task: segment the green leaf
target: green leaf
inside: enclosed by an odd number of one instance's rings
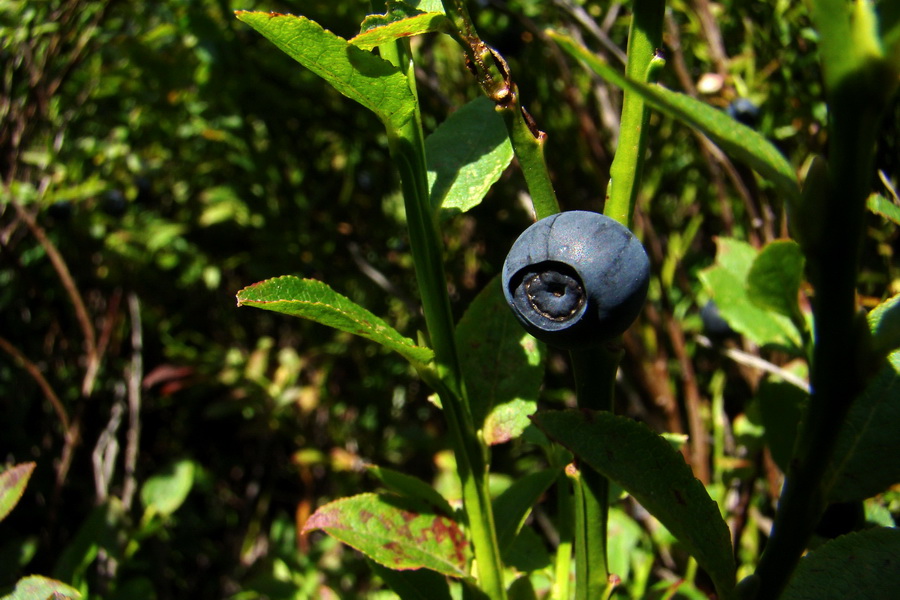
[[[9,514],[19,501],[23,494],[32,473],[36,465],[34,462],[28,462],[15,465],[0,473],[0,522]]]
[[[649,105],[662,113],[677,119],[702,132],[727,153],[744,162],[773,184],[788,200],[799,197],[799,187],[794,169],[781,153],[758,132],[734,120],[723,112],[701,101],[680,93],[674,92],[655,84],[646,84],[629,79],[610,66],[600,57],[596,56],[573,39],[561,33],[550,31],[550,36],[572,57],[582,61],[592,70],[603,78],[624,89],[640,94]]]
[[[386,567],[399,570],[426,568],[452,577],[466,577],[471,548],[458,525],[450,518],[427,511],[425,505],[396,495],[367,493],[334,501],[319,508],[305,523],[303,533],[320,529]]]
[[[183,459],[166,468],[164,472],[153,476],[146,480],[141,488],[140,496],[145,509],[161,516],[166,517],[174,513],[185,501],[194,483],[195,463],[187,459]]]
[[[786,474],[791,459],[799,425],[809,398],[806,391],[790,383],[765,378],[760,384],[757,396],[762,423],[765,429],[764,437],[775,462],[782,471]]]
[[[358,102],[376,114],[388,129],[397,130],[412,117],[416,102],[405,75],[390,63],[371,53],[351,44],[346,40],[322,28],[319,24],[304,17],[277,13],[237,11],[235,16],[258,31],[295,60],[324,79],[342,94]]]
[[[900,347],[900,293],[880,304],[869,313],[867,317],[872,335],[873,350],[878,354],[886,354]]]
[[[543,348],[535,339],[524,332],[505,302],[500,286],[499,278],[494,278],[476,297],[458,324],[455,335],[476,427],[480,427],[486,444],[499,444],[518,437],[529,424],[528,416],[536,410],[536,402],[543,379]]]
[[[889,199],[879,194],[871,194],[867,201],[867,207],[871,212],[880,216],[897,225],[900,225],[900,207]]]
[[[502,553],[504,563],[519,571],[528,572],[537,571],[547,568],[551,563],[551,558],[544,539],[536,533],[532,527],[525,525]]]
[[[507,591],[508,600],[537,600],[537,595],[531,580],[528,575],[523,575],[519,577],[512,583]]]
[[[536,425],[591,467],[623,488],[664,525],[710,575],[721,597],[725,597],[735,584],[735,566],[729,531],[716,505],[679,453],[664,439],[643,425],[624,417],[601,411],[540,411],[533,419]]]
[[[875,528],[842,536],[828,542],[802,558],[782,595],[780,600],[894,600],[900,597],[900,555],[900,530],[893,528]]]
[[[454,510],[446,499],[430,485],[416,477],[390,469],[374,465],[368,465],[367,469],[376,477],[390,490],[403,496],[420,499],[444,514],[450,516],[454,514]]]
[[[333,328],[367,338],[397,352],[412,362],[427,364],[433,359],[433,352],[428,348],[415,345],[413,341],[403,336],[379,318],[319,281],[289,276],[284,276],[263,281],[243,289],[237,293],[238,306],[250,306],[308,319]]]
[[[900,350],[890,355],[885,365],[851,406],[838,438],[832,467],[829,471],[833,481],[826,483],[827,499],[832,502],[847,502],[869,498],[900,482],[900,461],[892,459],[900,455],[900,438],[897,434],[900,429]]]
[[[425,141],[431,205],[436,210],[441,209],[445,215],[467,211],[478,205],[512,160],[513,152],[502,117],[494,110],[495,104],[482,95],[454,112]]]
[[[790,319],[782,315],[762,309],[750,300],[747,289],[747,281],[758,252],[747,243],[728,238],[717,238],[716,264],[700,273],[700,278],[711,295],[721,315],[734,330],[745,336],[759,346],[774,345],[796,352],[800,351],[801,344],[800,335]]]
[[[18,581],[13,592],[9,595],[3,596],[1,600],[78,600],[83,597],[77,590],[59,581],[41,576],[29,576]]]
[[[804,259],[800,246],[795,242],[790,240],[778,240],[767,244],[755,258],[747,277],[747,297],[758,306],[796,320],[801,319],[798,297],[801,283],[803,279]]]
[[[451,20],[442,12],[424,12],[415,8],[404,2],[387,2],[388,12],[383,15],[370,15],[363,21],[360,34],[349,40],[351,44],[367,50],[398,39],[434,32],[452,33],[455,29]]]
[[[78,589],[84,584],[85,574],[89,567],[96,559],[101,548],[110,556],[119,556],[121,552],[122,534],[125,521],[125,513],[121,503],[112,497],[107,503],[96,507],[81,524],[74,538],[67,544],[55,566],[52,574],[55,579],[68,582]]]
[[[508,548],[519,531],[533,508],[544,493],[556,479],[563,467],[557,467],[531,473],[518,479],[493,501],[493,511],[498,542],[501,552]]]
[[[388,568],[370,559],[369,565],[373,572],[382,579],[399,596],[400,600],[451,600],[450,589],[446,578],[439,573],[424,569],[402,571]]]

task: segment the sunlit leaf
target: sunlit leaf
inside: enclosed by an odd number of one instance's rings
[[[417,9],[404,2],[396,2],[391,1],[387,2],[388,12],[383,15],[370,15],[362,22],[360,34],[349,40],[350,43],[365,49],[370,49],[397,39],[435,32],[452,32],[454,28],[452,21],[442,12],[425,12]]]
[[[867,201],[867,206],[870,211],[890,221],[896,225],[900,225],[900,207],[887,198],[878,194],[872,194]]]
[[[733,588],[735,580],[735,565],[729,531],[716,505],[679,453],[666,441],[645,426],[625,417],[602,411],[565,410],[539,412],[532,420],[550,437],[569,449],[579,459],[626,490],[666,527],[709,574],[722,597]]]
[[[36,465],[34,462],[28,462],[15,465],[0,473],[0,521],[2,521],[12,510],[20,500],[27,484]]]
[[[75,589],[59,581],[41,576],[29,576],[18,581],[13,592],[8,595],[4,596],[0,600],[79,600],[83,596]]]
[[[324,79],[342,94],[358,102],[376,114],[388,128],[398,129],[411,118],[415,105],[415,100],[405,76],[393,65],[370,52],[353,45],[346,40],[322,28],[319,24],[304,17],[277,13],[236,11],[237,18],[254,28],[295,60]]]
[[[194,483],[195,465],[193,461],[184,459],[169,466],[166,470],[147,479],[141,487],[140,497],[145,508],[162,516],[168,516],[174,513],[185,501]]]
[[[747,243],[729,238],[717,238],[716,264],[699,273],[699,277],[712,296],[721,316],[732,328],[760,346],[771,345],[778,346],[798,352],[801,344],[800,335],[797,329],[789,318],[777,313],[761,308],[749,298],[747,287],[747,280],[758,252]]]
[[[441,209],[444,214],[465,212],[478,205],[512,160],[513,152],[502,117],[494,109],[494,103],[482,96],[468,103],[450,115],[425,141],[431,204],[435,210]]]
[[[243,289],[237,293],[238,306],[251,306],[307,319],[375,341],[415,362],[426,363],[432,361],[433,353],[429,348],[415,345],[413,341],[403,336],[379,318],[319,281],[289,276],[284,276],[263,281]]]
[[[394,495],[368,493],[334,501],[319,508],[305,523],[303,533],[319,529],[355,548],[373,560],[387,567],[400,570],[426,568],[452,577],[465,577],[471,550],[463,533],[457,524],[448,517],[427,511],[427,505]]]
[[[755,258],[747,276],[747,295],[752,302],[764,309],[792,318],[800,318],[798,299],[799,290],[803,279],[804,257],[798,244],[790,240],[778,240],[767,244]]]

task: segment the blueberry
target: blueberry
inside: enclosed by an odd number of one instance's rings
[[[746,98],[737,98],[728,105],[726,112],[731,118],[741,123],[750,127],[754,127],[758,124],[760,115],[760,108],[750,100]]]
[[[727,321],[722,317],[717,306],[713,300],[710,300],[701,308],[700,315],[704,331],[709,338],[722,338],[735,335],[735,331],[731,327]]]
[[[109,190],[104,196],[102,204],[102,209],[104,213],[117,218],[125,214],[127,203],[123,193],[119,190]]]
[[[62,200],[61,201],[57,201],[50,205],[47,210],[50,217],[56,221],[61,223],[70,221],[73,215],[73,207],[70,201]]]
[[[567,349],[583,348],[598,345],[624,332],[632,323],[642,308],[648,288],[650,267],[646,252],[632,232],[616,221],[599,213],[584,211],[570,211],[556,214],[541,220],[526,229],[515,242],[505,261],[502,272],[503,292],[516,317],[530,334],[551,345]]]

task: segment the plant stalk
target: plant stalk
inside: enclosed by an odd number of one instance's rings
[[[609,575],[607,561],[607,532],[609,483],[607,478],[585,465],[577,465],[580,473],[574,478],[576,521],[575,543],[576,579],[576,600],[591,600],[603,597],[607,590]],[[614,390],[617,371],[622,352],[616,341],[607,346],[572,351],[570,355],[575,377],[578,407],[582,409],[612,411],[614,407]]]
[[[389,145],[393,159],[400,172],[412,254],[428,332],[435,355],[435,367],[438,377],[432,379],[441,400],[456,458],[469,530],[473,543],[479,585],[491,600],[506,600],[502,565],[487,484],[487,450],[478,438],[468,402],[455,342],[453,321],[444,271],[442,245],[429,199],[424,144],[420,112],[416,110],[414,116],[397,132],[388,128]],[[407,42],[402,41],[380,47],[382,57],[401,68],[408,77],[410,88],[416,95],[414,72]]]
[[[640,184],[646,152],[647,128],[649,112],[641,96],[626,89],[624,93],[619,139],[614,159],[610,169],[610,180],[607,200],[604,209],[605,214],[630,228]],[[653,78],[657,50],[661,45],[663,20],[665,8],[665,0],[635,0],[632,21],[629,33],[625,74],[630,79],[645,83],[650,82]]]
[[[501,56],[485,44],[479,37],[463,0],[443,0],[445,12],[454,22],[460,34],[457,38],[467,55],[468,64],[475,74],[479,84],[486,96],[496,103],[496,108],[503,118],[516,157],[518,161],[531,197],[536,220],[560,212],[559,206],[544,155],[545,133],[539,130],[536,124],[521,104],[517,87],[513,81],[507,65]]]
[[[884,106],[882,102],[884,77],[878,73],[878,63],[862,63],[838,82],[829,92],[829,162],[828,185],[821,203],[821,234],[806,251],[815,293],[813,307],[815,325],[811,383],[812,392],[808,409],[779,503],[771,535],[756,571],[760,584],[756,597],[760,599],[778,598],[787,583],[827,505],[828,483],[825,477],[832,461],[838,436],[852,403],[864,388],[868,377],[864,363],[869,350],[859,329],[865,327],[865,320],[857,318],[856,290],[859,258],[864,232],[865,203],[870,187],[875,145]]]

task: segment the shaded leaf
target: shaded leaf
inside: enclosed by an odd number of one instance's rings
[[[761,308],[778,313],[792,319],[801,319],[798,301],[798,295],[803,278],[804,258],[799,245],[792,240],[780,240],[769,243],[756,255],[747,277],[747,294],[751,301]]]
[[[493,501],[493,511],[498,542],[501,552],[510,545],[521,528],[533,507],[544,493],[556,479],[558,474],[562,471],[562,466],[531,473],[518,479]]]
[[[194,483],[195,463],[187,459],[183,459],[171,465],[163,472],[147,479],[141,487],[140,496],[145,509],[161,516],[166,517],[174,513],[185,501]]]
[[[361,33],[348,41],[361,48],[369,50],[380,45],[399,39],[434,32],[442,32],[449,33],[455,30],[453,24],[443,12],[424,12],[415,8],[404,2],[387,1],[388,12],[383,15],[370,15],[366,17],[361,26]]]
[[[646,84],[629,79],[614,69],[600,57],[595,55],[571,38],[558,32],[550,32],[551,37],[571,56],[582,61],[592,70],[605,79],[622,88],[639,94],[647,104],[665,114],[681,121],[702,132],[730,155],[744,162],[769,181],[788,199],[796,199],[799,195],[799,187],[794,169],[780,152],[758,132],[736,121],[723,112],[701,101],[686,95],[672,91],[655,84]]]
[[[527,572],[537,571],[548,567],[551,563],[551,558],[544,539],[536,533],[532,527],[528,526],[522,528],[511,542],[505,549],[501,550],[504,563],[520,571]]]
[[[320,529],[386,567],[399,570],[424,568],[455,577],[466,577],[466,567],[470,558],[470,547],[458,525],[448,517],[424,511],[424,504],[414,502],[396,495],[367,493],[334,501],[319,508],[305,523],[303,533]]]
[[[19,501],[22,496],[33,471],[36,465],[34,462],[28,462],[15,465],[0,473],[0,522],[9,514]]]
[[[373,572],[381,578],[399,596],[400,600],[451,600],[449,585],[445,577],[439,573],[425,569],[411,570],[397,570],[386,567],[370,559],[369,565]]]
[[[842,536],[830,541],[803,557],[780,598],[784,600],[894,600],[900,597],[900,536],[900,530],[893,528],[875,528]]]
[[[403,496],[420,499],[439,511],[449,516],[453,515],[454,511],[447,500],[429,484],[416,477],[390,469],[374,465],[367,465],[367,469],[376,477],[390,490]]]
[[[9,595],[3,596],[1,600],[78,600],[83,596],[75,589],[59,581],[41,576],[29,576],[18,581],[13,592]]]
[[[747,292],[747,280],[758,252],[747,243],[732,238],[716,238],[717,249],[716,264],[701,272],[699,276],[715,302],[721,317],[725,319],[732,328],[760,346],[773,345],[799,352],[801,342],[799,332],[788,317],[762,309],[752,302]]]
[[[376,114],[389,129],[397,130],[411,118],[416,102],[405,76],[392,64],[369,52],[351,44],[346,40],[322,28],[319,24],[304,17],[277,13],[237,11],[235,16],[258,31],[295,60],[324,79],[342,94],[358,102]]]
[[[829,471],[833,479],[826,486],[828,499],[832,502],[847,502],[871,497],[900,482],[900,461],[892,458],[900,455],[900,438],[897,434],[900,429],[900,351],[891,354],[882,369],[868,385],[863,393],[851,406],[838,438],[832,467]]]
[[[455,335],[476,427],[482,428],[484,440],[489,444],[498,444],[518,437],[530,423],[527,417],[536,410],[536,402],[543,379],[543,347],[535,339],[524,332],[507,305],[501,291],[499,277],[495,277],[474,299],[457,326]]]
[[[735,566],[729,531],[715,502],[710,498],[701,482],[697,480],[681,454],[674,450],[669,443],[643,425],[624,417],[605,412],[566,410],[540,412],[532,419],[545,433],[573,452],[579,459],[626,490],[665,526],[695,558],[711,577],[720,595],[724,597],[735,584]]]
[[[319,281],[289,276],[284,276],[271,279],[249,286],[237,293],[238,306],[251,306],[307,319],[375,341],[396,352],[413,362],[426,363],[432,360],[433,352],[428,348],[415,345],[412,340],[403,336],[379,318]]]
[[[88,568],[96,559],[101,548],[110,556],[118,556],[121,550],[119,546],[122,542],[121,533],[124,525],[125,515],[122,503],[112,497],[106,504],[96,507],[82,523],[75,536],[66,546],[53,570],[52,576],[56,579],[68,582],[75,587],[81,587]]]
[[[441,209],[444,214],[465,212],[478,205],[512,160],[513,151],[502,117],[496,112],[494,103],[482,95],[453,113],[425,141],[431,205],[436,210]]]
[[[757,395],[760,413],[765,431],[764,437],[774,460],[782,472],[786,473],[791,459],[800,421],[803,415],[809,396],[806,391],[790,383],[765,378],[760,384]]]

